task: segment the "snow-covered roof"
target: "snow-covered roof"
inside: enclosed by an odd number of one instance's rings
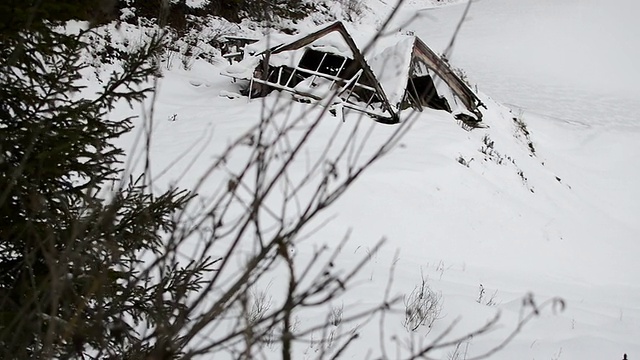
[[[362,70],[362,75],[365,83],[375,90],[383,104],[382,108],[391,113],[394,119],[402,107],[410,77],[431,75],[439,95],[445,97],[452,113],[471,114],[471,118],[481,119],[481,115],[477,108],[481,103],[471,89],[454,74],[446,63],[417,37],[402,35],[396,43],[386,48],[368,60],[362,55],[355,42],[341,22],[337,22],[304,34],[292,35],[272,34],[257,42],[246,46],[244,59],[239,63],[230,66],[223,74],[234,78],[253,79],[254,70],[265,54],[270,66],[297,68],[307,50],[312,49],[354,60]]]
[[[245,56],[251,56],[264,53],[268,50],[273,53],[279,53],[280,49],[288,45],[300,41],[313,34],[321,32],[326,29],[341,23],[337,22],[329,26],[319,26],[310,30],[310,31],[294,35],[275,33],[270,33],[262,39],[245,47]],[[353,58],[353,52],[340,34],[335,32],[330,32],[320,37],[316,38],[312,43],[306,44],[306,46],[326,52],[346,57]]]
[[[388,47],[368,61],[373,71],[385,92],[391,105],[398,108],[404,96],[408,80],[415,37],[408,37],[394,45]]]
[[[406,36],[395,44],[386,48],[369,60],[374,73],[386,94],[391,105],[398,111],[401,107],[410,77],[429,75],[433,80],[438,94],[446,99],[453,113],[469,115],[480,120],[481,115],[477,108],[481,102],[469,87],[450,69],[448,65],[421,40],[415,36]]]

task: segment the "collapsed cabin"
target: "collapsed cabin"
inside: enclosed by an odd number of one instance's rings
[[[448,63],[436,54],[421,40],[417,37],[411,36],[387,48],[370,60],[371,65],[386,94],[393,109],[398,112],[407,108],[411,108],[421,111],[425,107],[448,111],[461,120],[480,121],[482,117],[479,107],[484,106],[477,96],[462,79],[452,71]]]
[[[282,41],[271,38],[246,46],[244,60],[228,67],[222,74],[237,79],[247,80],[248,84],[243,93],[250,97],[261,97],[276,89],[290,92],[298,99],[304,101],[319,101],[332,100],[345,108],[364,112],[381,122],[394,123],[398,121],[400,111],[410,107],[421,111],[425,107],[449,111],[462,120],[482,120],[478,107],[482,103],[469,87],[451,70],[447,64],[416,37],[408,38],[386,49],[370,61],[373,66],[369,65],[342,23],[336,22],[315,32]],[[278,44],[269,47],[269,42]]]
[[[265,46],[270,41],[278,40],[271,38],[245,47],[245,59],[228,67],[222,74],[237,79],[249,80],[244,94],[253,97],[264,96],[274,89],[292,92],[296,98],[305,101],[319,101],[332,97],[345,108],[360,111],[368,114],[381,122],[394,123],[398,121],[397,113],[393,112],[381,86],[351,37],[341,22],[336,22],[317,31],[271,47]]]

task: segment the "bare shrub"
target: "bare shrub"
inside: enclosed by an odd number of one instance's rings
[[[454,349],[447,354],[447,359],[450,360],[466,360],[469,347],[471,342],[471,338],[469,338],[465,340],[460,342],[455,345]]]
[[[524,116],[523,111],[520,111],[518,115],[512,118],[514,122],[516,130],[516,135],[515,133],[516,138],[520,138],[526,143],[531,156],[536,156],[536,150],[534,145],[531,139],[531,135],[524,120]]]
[[[412,332],[423,326],[431,327],[435,321],[439,318],[442,306],[442,296],[431,289],[427,283],[427,281],[423,276],[421,283],[414,288],[410,294],[403,297],[405,308],[405,319],[402,324],[407,330]]]
[[[488,306],[493,306],[497,305],[498,302],[497,297],[498,292],[497,288],[490,296],[487,296],[485,287],[481,284],[479,286],[479,290],[478,297],[476,300],[477,303],[482,304]]]
[[[338,326],[342,323],[344,315],[344,305],[340,305],[342,306],[336,306],[332,307],[330,315],[330,324],[337,327]]]

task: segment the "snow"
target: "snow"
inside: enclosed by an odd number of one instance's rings
[[[386,93],[390,103],[397,108],[399,108],[404,96],[408,80],[409,71],[414,43],[414,37],[409,37],[405,39],[399,40],[397,44],[384,49],[381,53],[374,56],[369,62],[372,69]]]
[[[354,58],[353,52],[351,50],[340,33],[336,32],[332,32],[313,42],[310,46],[314,49],[328,53],[352,59]]]
[[[240,62],[234,63],[228,66],[221,72],[222,74],[240,79],[251,79],[255,70],[258,65],[260,61],[260,56],[252,56],[244,59]]]
[[[294,88],[298,93],[311,95],[321,99],[328,97],[331,93],[332,89],[331,88],[332,81],[323,78],[311,76],[297,84]]]
[[[473,85],[478,84],[479,89],[504,103],[549,116],[575,121],[586,121],[591,124],[634,121],[638,117],[629,115],[639,113],[640,83],[640,48],[637,43],[640,32],[636,17],[638,4],[629,0],[601,1],[597,0],[531,1],[490,0],[474,2],[468,19],[462,27],[451,57],[452,64],[466,70]],[[446,6],[435,9],[410,8],[400,14],[397,22],[402,23],[417,14],[418,18],[409,25],[435,51],[444,51],[464,6]]]
[[[304,263],[318,243],[334,247],[349,229],[351,234],[337,266],[345,268],[364,256],[382,236],[388,239],[383,251],[374,254],[354,289],[341,299],[346,315],[383,298],[391,263],[397,264],[392,292],[408,294],[424,275],[432,288],[443,295],[443,311],[432,329],[410,334],[400,326],[404,314],[387,316],[386,340],[396,349],[391,337],[428,341],[444,331],[455,319],[461,319],[451,335],[465,333],[482,325],[498,311],[502,314],[498,330],[472,339],[466,346],[468,358],[498,344],[517,321],[523,296],[531,291],[539,301],[560,295],[567,303],[565,312],[546,311],[526,326],[516,339],[491,359],[620,359],[625,352],[632,359],[640,357],[640,232],[640,187],[636,184],[640,174],[640,112],[637,38],[640,28],[633,19],[640,5],[624,0],[605,2],[590,0],[489,0],[474,2],[449,62],[462,68],[483,93],[485,129],[463,130],[450,113],[426,109],[420,114],[398,148],[371,168],[323,218],[332,221],[296,247],[296,259]],[[157,118],[152,153],[154,173],[162,173],[155,186],[161,187],[178,181],[183,188],[193,186],[220,152],[259,120],[259,114],[289,98],[275,93],[263,100],[231,99],[217,95],[237,92],[237,85],[218,75],[223,68],[197,61],[190,71],[173,69],[162,79],[155,114]],[[412,1],[393,26],[414,32],[438,52],[444,49],[462,11],[461,5],[421,8],[425,2]],[[348,133],[357,122],[376,145],[386,140],[393,129],[347,112],[343,119],[326,116],[309,145],[308,154],[317,154],[339,127]],[[377,320],[360,329],[363,335],[343,357],[359,359],[369,350],[379,353]],[[512,117],[520,117],[525,121],[536,151],[533,155]],[[293,118],[300,114],[317,115],[320,109],[295,102],[288,113]],[[227,178],[216,174],[203,189],[204,197],[227,182]],[[481,283],[488,296],[497,291],[494,306],[477,302]],[[370,1],[374,19],[388,10],[381,1]],[[275,291],[285,280],[275,274],[263,287]],[[303,175],[305,160],[293,167],[292,177]],[[447,358],[452,348],[431,354],[435,358]],[[305,345],[300,345],[296,358],[307,358]],[[179,156],[193,157],[195,162],[174,162]],[[131,149],[135,135],[121,139]],[[278,358],[279,352],[266,349],[267,358]],[[371,29],[370,23],[352,25],[357,29]],[[314,318],[301,317],[302,325],[314,323]],[[237,74],[252,68],[245,64],[236,68]],[[405,20],[418,13],[418,20],[406,25]],[[228,164],[231,174],[236,164],[233,157]],[[485,138],[494,143],[488,150]],[[165,120],[176,114],[175,122]]]

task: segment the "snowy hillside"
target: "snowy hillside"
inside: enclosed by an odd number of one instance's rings
[[[404,313],[387,315],[382,335],[378,318],[359,327],[361,335],[341,358],[379,358],[383,342],[390,358],[402,358],[409,343],[426,343],[435,339],[455,321],[460,320],[447,339],[478,329],[499,312],[502,316],[494,331],[470,339],[459,346],[429,353],[431,358],[467,360],[498,345],[517,324],[523,299],[531,292],[539,303],[558,295],[567,302],[565,312],[546,309],[491,359],[621,359],[624,352],[632,359],[640,358],[640,187],[636,185],[640,170],[640,103],[637,38],[640,28],[630,15],[640,7],[629,1],[535,1],[483,0],[473,4],[449,60],[463,70],[487,107],[483,112],[484,128],[466,130],[447,112],[428,109],[402,115],[412,125],[393,151],[372,166],[309,230],[310,237],[296,245],[296,259],[304,263],[322,243],[334,249],[349,231],[350,235],[335,267],[348,268],[367,255],[371,257],[352,289],[332,305],[344,307],[345,317],[384,298],[391,266],[395,264],[391,294],[408,295],[425,278],[431,289],[442,296],[440,316],[432,325],[410,333],[402,325]],[[303,114],[311,120],[322,111],[313,105],[288,102],[289,96],[274,92],[264,99],[230,98],[222,95],[238,92],[238,84],[220,75],[227,64],[196,61],[189,71],[174,65],[161,80],[154,115],[155,127],[151,145],[152,173],[159,188],[175,184],[192,188],[226,147],[259,122],[262,114],[287,102],[287,110],[276,117],[285,124]],[[465,5],[451,1],[444,7],[428,1],[408,1],[391,25],[394,33],[415,33],[439,53],[445,49]],[[355,112],[347,112],[344,119],[326,114],[291,171],[292,179],[301,176],[330,139],[339,138],[359,124],[358,137],[370,136],[363,158],[393,135],[394,126],[378,124]],[[371,11],[348,29],[362,45],[390,8],[380,0],[366,2]],[[226,172],[213,174],[199,190],[204,199],[215,194],[239,168],[244,154],[229,158]],[[318,350],[312,343],[297,344],[298,359],[313,358]],[[269,281],[259,284],[263,291],[275,291],[286,282],[275,273]],[[133,155],[137,153],[135,133],[122,140]],[[299,315],[300,327],[317,321],[310,315]],[[380,252],[368,253],[382,237],[387,240]],[[279,358],[278,349],[265,349],[265,358]]]

